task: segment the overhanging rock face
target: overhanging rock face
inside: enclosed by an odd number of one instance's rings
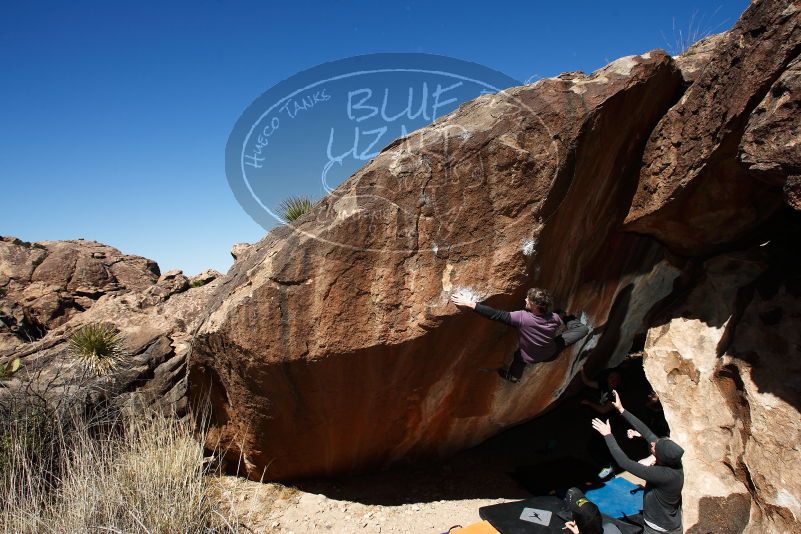
[[[514,331],[458,310],[447,299],[456,291],[470,291],[496,307],[521,308],[524,293],[532,284],[550,288],[560,305],[584,313],[591,327],[603,327],[604,337],[592,336],[589,344],[604,343],[610,352],[626,352],[635,333],[629,317],[647,312],[636,304],[639,298],[651,303],[667,294],[678,271],[660,262],[660,248],[651,240],[618,232],[635,190],[640,154],[653,127],[680,95],[681,76],[670,56],[659,51],[623,58],[590,75],[564,75],[477,99],[388,147],[290,228],[274,229],[231,269],[196,334],[190,363],[189,392],[195,402],[210,401],[213,417],[209,443],[221,445],[233,460],[241,456],[250,478],[280,479],[333,474],[386,465],[400,458],[444,454],[478,443],[507,426],[534,417],[551,404],[574,375],[575,349],[553,362],[532,368],[514,388],[478,368],[498,366],[510,357],[516,343]]]
[[[574,378],[579,350],[592,351],[589,357],[613,365],[632,348],[635,337],[644,344],[646,374],[663,401],[673,435],[685,448],[684,526],[688,532],[801,532],[801,459],[800,312],[801,175],[798,134],[801,117],[798,102],[801,7],[797,1],[753,1],[732,30],[709,39],[674,60],[659,52],[623,58],[590,75],[567,74],[478,99],[385,149],[293,227],[272,231],[237,262],[218,290],[197,331],[189,367],[189,392],[194,404],[211,403],[210,447],[220,446],[254,478],[281,479],[334,474],[382,466],[401,458],[451,453],[544,411]],[[584,315],[592,331],[585,344],[548,363],[528,367],[521,384],[511,386],[477,368],[498,366],[508,359],[516,343],[514,331],[471,314],[458,312],[447,300],[455,291],[469,291],[498,308],[518,309],[529,286],[550,288],[560,306]]]

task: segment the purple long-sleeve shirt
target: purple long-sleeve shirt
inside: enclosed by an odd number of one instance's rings
[[[562,320],[557,314],[537,315],[528,310],[510,311],[511,325],[518,328],[519,342],[519,347],[522,359],[527,363],[536,363],[550,358],[558,350],[554,340],[557,330],[562,324]]]
[[[561,318],[556,314],[537,315],[528,310],[522,310],[510,312],[501,310],[497,310],[482,304],[475,304],[474,311],[488,318],[518,328],[520,356],[527,363],[535,363],[550,359],[562,346],[557,346],[554,338],[558,329],[562,324]],[[578,339],[571,339],[572,343]]]

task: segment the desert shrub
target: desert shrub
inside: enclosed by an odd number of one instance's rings
[[[279,207],[279,215],[285,222],[292,222],[311,210],[314,204],[312,200],[305,196],[290,196],[281,203]]]
[[[201,287],[205,285],[209,282],[202,279],[196,279],[190,282],[190,287],[193,288]]]
[[[70,353],[78,364],[83,366],[94,375],[99,376],[110,374],[120,369],[126,361],[126,357],[123,348],[122,338],[111,326],[98,323],[92,323],[81,327],[70,336],[69,343],[69,349]]]
[[[205,476],[203,448],[193,439],[191,428],[185,423],[154,414],[145,415],[125,416],[121,434],[111,439],[95,440],[84,437],[68,458],[60,491],[60,497],[54,509],[69,531],[79,532],[100,525],[124,532],[203,532],[224,530],[229,527],[211,497],[211,488]]]
[[[46,508],[49,497],[58,483],[66,449],[65,436],[69,436],[69,430],[62,427],[56,413],[58,408],[40,395],[26,391],[12,395],[6,395],[0,405],[0,501],[3,507],[0,511],[0,527],[3,532],[35,532],[33,526],[40,522],[41,511]]]
[[[98,421],[87,417],[72,400],[51,400],[27,390],[3,398],[0,407],[3,411],[0,426],[0,533],[87,533],[91,532],[200,533],[246,531],[229,515],[231,507],[224,502],[204,461],[203,448],[195,439],[193,423],[163,416],[153,411],[123,409],[103,414],[113,420]]]

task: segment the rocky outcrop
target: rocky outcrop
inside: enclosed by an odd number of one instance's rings
[[[155,262],[141,257],[124,255],[112,247],[89,241],[51,241],[31,244],[12,238],[4,238],[0,243],[0,271],[6,289],[0,296],[3,326],[0,348],[0,361],[20,357],[23,366],[0,392],[7,393],[17,386],[45,387],[52,396],[80,389],[90,396],[120,394],[122,398],[159,406],[180,414],[186,411],[185,384],[186,355],[189,347],[190,334],[221,277],[216,271],[207,271],[189,279],[179,269],[161,275]],[[85,325],[95,323],[110,324],[121,336],[129,363],[118,374],[98,378],[88,377],[69,352],[68,341],[73,332]]]
[[[676,105],[665,116],[651,135],[645,150],[639,183],[626,222],[629,230],[654,236],[681,254],[703,254],[730,244],[774,214],[781,204],[772,185],[752,178],[747,167],[737,160],[737,151],[751,114],[801,50],[801,8],[794,2],[765,0],[751,4],[739,21],[715,48],[716,52]]]
[[[695,43],[682,53],[674,58],[681,73],[684,81],[687,86],[691,84],[697,79],[713,57],[717,54],[717,47],[721,45],[727,38],[727,32],[707,36]]]
[[[250,249],[252,245],[248,243],[237,243],[232,246],[230,253],[234,260],[238,260]]]
[[[659,51],[621,59],[590,75],[568,74],[469,102],[450,115],[389,146],[292,227],[275,229],[234,264],[196,335],[190,366],[191,395],[199,402],[211,401],[214,421],[208,440],[221,444],[233,461],[241,455],[249,477],[275,479],[344,472],[384,465],[400,458],[446,453],[478,443],[505,427],[532,417],[550,405],[572,378],[575,353],[533,370],[517,388],[501,388],[496,376],[478,372],[478,368],[500,366],[514,350],[515,334],[501,326],[459,311],[447,300],[455,291],[469,291],[496,306],[517,307],[532,282],[551,288],[562,305],[585,314],[592,327],[606,326],[610,334],[603,342],[625,354],[635,332],[611,312],[616,299],[632,300],[669,290],[672,271],[666,266],[643,278],[640,269],[661,259],[652,241],[616,232],[635,187],[638,157],[653,126],[677,99],[682,78],[670,57]]]
[[[191,334],[211,294],[215,291],[219,281],[212,281],[200,287],[190,288],[185,276],[180,271],[168,273],[157,283],[145,290],[105,296],[98,300],[93,307],[52,331],[44,338],[12,353],[22,358],[26,375],[36,377],[37,382],[46,383],[57,391],[75,387],[117,395],[149,405],[155,405],[181,415],[186,413],[185,381],[186,359],[191,339]],[[80,367],[73,365],[67,342],[71,334],[84,325],[93,323],[112,324],[124,341],[124,351],[131,361],[123,371],[115,375],[87,381],[87,377]]]
[[[585,358],[611,366],[635,348],[643,350],[647,375],[661,397],[674,439],[685,447],[684,527],[690,532],[795,532],[801,530],[800,436],[801,312],[801,164],[798,147],[801,8],[796,1],[755,0],[730,32],[709,38],[674,59],[659,51],[622,58],[589,75],[573,72],[477,99],[392,144],[292,225],[275,229],[256,244],[233,246],[234,266],[224,279],[212,271],[188,278],[180,270],[160,274],[155,264],[96,243],[77,241],[28,244],[9,238],[0,241],[0,361],[22,357],[24,372],[60,389],[81,385],[65,343],[84,324],[110,322],[122,336],[132,364],[118,375],[97,380],[95,391],[115,389],[134,400],[184,414],[189,400],[209,415],[208,447],[221,450],[252,479],[286,479],[344,473],[384,466],[401,459],[449,454],[545,411],[569,388]],[[552,361],[529,367],[517,386],[480,371],[507,362],[516,342],[514,331],[453,307],[448,298],[458,291],[500,308],[517,308],[531,285],[549,288],[560,306],[581,315],[591,328],[589,337]]]
[[[798,56],[801,49],[801,7],[796,2],[753,2],[675,107],[659,122],[646,147],[637,192],[626,220],[628,229],[654,236],[676,252],[690,257],[670,297],[655,305],[650,315],[645,351],[646,373],[661,397],[675,438],[686,447],[684,506],[686,532],[797,532],[801,527],[801,488],[798,483],[800,388],[799,299],[801,295],[797,244],[801,238],[801,219],[783,204],[798,210]]]
[[[48,331],[65,323],[77,314],[90,308],[102,295],[146,289],[158,280],[159,270],[155,262],[141,257],[125,255],[113,248],[96,242],[79,240],[71,241],[50,241],[28,243],[12,237],[2,237],[0,242],[0,314],[3,320],[0,329],[0,351],[43,337]]]
[[[798,119],[801,112],[801,59],[796,58],[773,84],[765,97],[752,113],[740,144],[740,159],[752,176],[771,185],[783,188],[786,203],[795,209],[801,210],[801,197],[799,197],[799,180],[801,180],[801,124]]]

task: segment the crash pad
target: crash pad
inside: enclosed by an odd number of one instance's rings
[[[540,496],[519,501],[488,506],[479,509],[479,516],[502,534],[564,534],[564,525],[571,517],[563,503],[563,500],[553,496]],[[641,532],[641,528],[610,517],[603,514],[604,532],[626,534],[635,534]]]
[[[448,531],[448,534],[500,534],[488,521],[481,521],[481,522],[466,526],[467,527],[458,527]]]
[[[606,482],[600,487],[593,489],[589,489],[585,492],[586,498],[596,504],[602,513],[611,517],[618,518],[636,515],[642,510],[643,502],[643,488],[632,483],[622,477],[616,477]]]
[[[502,534],[539,534],[562,533],[566,521],[559,514],[564,512],[563,501],[557,497],[549,496],[541,496],[519,501],[486,506],[479,509],[479,516],[488,522]]]

